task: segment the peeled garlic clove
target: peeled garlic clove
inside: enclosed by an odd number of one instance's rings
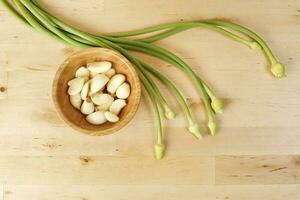
[[[119,117],[116,115],[112,113],[107,111],[107,112],[104,113],[105,117],[107,120],[108,121],[114,123],[118,121],[119,121]]]
[[[96,102],[100,105],[96,107],[96,110],[99,111],[105,111],[109,110],[109,109],[111,105],[114,100],[114,98],[108,94],[102,94],[100,98],[94,102],[98,101]]]
[[[112,66],[112,63],[107,61],[100,61],[102,62],[98,62],[88,63],[87,66],[88,70],[94,73],[104,73],[110,70]]]
[[[89,77],[89,70],[86,68],[82,66],[83,67],[78,68],[75,74],[75,77]]]
[[[113,94],[114,93],[115,93],[117,89],[121,84],[125,82],[125,76],[122,74],[117,74],[113,76],[110,80],[107,85],[107,90],[108,92]]]
[[[72,106],[80,110],[81,104],[82,104],[82,100],[80,94],[78,93],[79,94],[71,95],[70,95],[69,99],[70,97],[70,102]]]
[[[81,96],[82,100],[86,100],[87,97],[89,92],[90,82],[89,81],[85,83],[81,91]]]
[[[125,82],[126,83],[124,83],[119,87],[118,88],[116,92],[116,96],[121,99],[125,99],[128,98],[129,94],[130,96],[130,86],[129,84]]]
[[[96,76],[92,79],[91,78],[90,89],[90,93],[91,95],[95,93],[96,93],[104,88],[106,84],[109,80],[110,79],[106,76],[102,74],[100,74]]]
[[[115,69],[111,68],[110,70],[105,73],[106,76],[110,78],[116,74],[116,73]]]
[[[73,79],[69,81],[68,81],[67,85],[70,86],[71,86],[73,82],[76,82],[76,78],[80,78],[78,77],[77,77]],[[89,80],[89,77],[82,77],[84,80],[85,81]]]
[[[81,111],[83,114],[88,115],[94,112],[94,105],[90,99],[86,99],[81,106]]]
[[[106,122],[108,120],[105,117],[104,112],[100,111],[99,111],[92,113],[87,116],[86,119],[89,123],[96,125],[100,125]]]
[[[69,95],[73,95],[77,94],[82,90],[85,80],[83,77],[79,77],[74,79],[73,79],[70,81],[68,82],[71,82],[69,87],[68,92]]]
[[[97,105],[103,105],[109,103],[111,104],[114,100],[114,98],[110,95],[105,93],[101,94],[97,93],[95,95],[94,93],[91,97],[92,102]]]
[[[119,115],[119,114],[122,109],[122,108],[126,106],[126,101],[122,99],[118,99],[116,100],[111,104],[110,109],[109,109],[111,113],[118,115]]]
[[[73,85],[71,84],[77,79],[75,78],[73,79],[69,81],[68,81],[67,85],[69,86]]]

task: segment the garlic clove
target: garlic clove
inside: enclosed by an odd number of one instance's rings
[[[99,74],[96,76],[92,79],[91,78],[90,89],[90,95],[91,95],[98,92],[99,91],[103,89],[109,80],[110,79],[106,76],[102,74]]]
[[[108,121],[114,123],[118,122],[119,121],[119,117],[116,115],[112,113],[107,111],[107,112],[104,113],[105,117],[107,120]]]
[[[111,104],[109,109],[111,113],[113,113],[117,115],[119,115],[120,111],[126,106],[126,101],[123,99],[118,99],[116,100]]]
[[[73,79],[72,79],[69,81],[68,81],[67,85],[69,86],[73,85],[71,84],[77,79],[75,78]]]
[[[110,70],[105,73],[106,76],[110,78],[116,74],[116,73],[115,69],[111,68]]]
[[[85,83],[81,91],[81,96],[82,100],[86,100],[86,99],[88,95],[90,86],[90,82],[89,81]]]
[[[75,79],[80,77],[76,77],[77,78],[71,79],[73,80],[68,81],[67,85],[69,86],[73,85],[71,84],[77,80]],[[85,79],[83,80],[85,81],[89,80],[89,77],[82,77],[81,78]]]
[[[107,120],[104,114],[105,113],[101,111],[97,111],[97,112],[92,113],[87,116],[86,119],[89,123],[96,125],[100,125],[106,122]]]
[[[76,108],[80,110],[81,104],[82,104],[82,100],[80,94],[78,93],[79,94],[71,95],[69,96],[71,105]]]
[[[108,94],[103,94],[103,96],[101,96],[101,100],[99,101],[98,102],[99,106],[96,107],[96,110],[99,111],[105,111],[109,110],[110,107],[114,100],[114,98]]]
[[[77,94],[82,90],[85,80],[83,77],[78,77],[74,79],[73,79],[70,81],[68,82],[71,82],[69,87],[68,89],[68,93],[69,95],[73,95]]]
[[[110,95],[105,93],[101,94],[98,93],[94,94],[91,96],[91,100],[92,100],[94,104],[98,105],[102,105],[110,103],[108,104],[110,105],[114,100],[114,98]]]
[[[112,66],[112,63],[107,61],[100,61],[102,62],[97,62],[89,63],[88,62],[87,67],[90,72],[101,74],[99,73],[104,73],[110,70]]]
[[[88,115],[94,112],[94,105],[90,99],[86,99],[81,106],[81,110],[82,114]]]
[[[86,67],[82,66],[83,67],[78,68],[75,74],[75,77],[89,77],[89,71]]]
[[[117,74],[113,76],[109,81],[107,85],[107,91],[112,94],[116,92],[117,88],[123,83],[124,83],[126,78],[125,77],[123,74]]]
[[[116,96],[121,99],[127,99],[130,94],[130,86],[129,84],[125,82],[126,83],[124,83],[118,87],[118,89],[116,91]]]

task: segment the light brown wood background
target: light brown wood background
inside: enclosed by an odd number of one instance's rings
[[[183,116],[180,112],[175,121],[164,122],[168,148],[165,159],[157,162],[153,157],[152,150],[154,129],[149,102],[144,98],[136,116],[130,124],[116,134],[103,137],[91,137],[78,133],[66,126],[64,122],[58,118],[50,97],[52,79],[59,64],[76,49],[62,45],[44,35],[25,27],[0,7],[0,113],[0,199],[9,200],[89,200],[108,199],[112,200],[143,199],[172,199],[265,200],[300,200],[300,38],[300,0],[256,0],[250,1],[226,0],[150,0],[90,0],[84,1],[62,0],[44,1],[44,5],[54,13],[72,24],[92,32],[108,32],[128,30],[166,22],[219,17],[226,17],[253,29],[263,36],[287,68],[288,78],[276,81],[266,70],[266,62],[261,52],[255,52],[216,33],[202,29],[191,30],[158,43],[181,56],[206,80],[214,87],[216,92],[226,103],[225,114],[217,116],[221,128],[215,137],[206,136],[202,141],[195,140],[185,129]],[[155,65],[174,80],[184,92],[197,116],[199,122],[203,122],[201,103],[190,82],[178,70],[148,57],[143,57],[147,61]]]

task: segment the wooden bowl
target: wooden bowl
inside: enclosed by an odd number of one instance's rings
[[[132,64],[123,56],[119,53],[109,49],[101,48],[89,48],[77,52],[67,58],[59,68],[54,78],[52,90],[52,97],[57,111],[63,120],[74,129],[86,134],[91,135],[99,136],[114,133],[123,127],[132,119],[136,112],[140,101],[141,89],[138,76]],[[131,93],[127,100],[127,105],[124,107],[119,115],[120,119],[117,123],[113,123],[107,122],[101,125],[93,125],[87,122],[85,118],[86,116],[72,106],[69,100],[69,96],[67,92],[68,87],[67,82],[74,78],[76,70],[80,67],[94,61],[108,61],[112,62],[113,66],[117,73],[125,74],[127,81],[131,87]]]

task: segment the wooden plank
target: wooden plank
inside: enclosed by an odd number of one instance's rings
[[[223,200],[254,200],[263,200],[267,199],[278,200],[296,200],[300,198],[299,185],[268,185],[246,186],[194,186],[190,185],[186,186],[159,186],[147,185],[143,186],[137,185],[132,186],[116,185],[112,186],[98,185],[73,185],[66,187],[63,185],[7,185],[5,191],[5,200],[17,200],[21,199],[28,200],[50,200],[54,199],[59,200],[94,200],[101,199],[120,200],[137,199],[146,200],[159,199],[163,198],[164,200],[183,199],[196,200],[204,198],[207,200],[214,200],[218,199]]]
[[[59,157],[45,156],[40,157],[36,156],[18,156],[0,157],[0,178],[7,184],[75,184],[79,185],[84,184],[91,185],[95,184],[112,185],[132,185],[136,184],[143,185],[147,184],[156,185],[163,185],[172,184],[176,185],[191,184],[199,185],[206,184],[214,184],[214,158],[207,156],[183,156],[169,157],[161,161],[157,161],[151,156],[138,156],[122,157],[100,156],[82,156],[63,156]]]
[[[31,127],[24,122],[13,128],[0,128],[1,137],[6,139],[0,142],[0,155],[4,156],[9,155],[30,155],[41,156],[80,155],[78,154],[105,156],[105,155],[116,156],[151,156],[153,153],[153,143],[155,135],[155,131],[151,121],[143,121],[150,124],[145,128],[134,124],[137,118],[122,130],[115,134],[103,137],[91,137],[75,132],[60,121],[59,123],[51,118],[53,112],[49,112],[42,115],[49,118],[53,124],[51,127],[37,118],[33,118],[37,123],[41,123],[39,127]],[[207,135],[201,140],[196,139],[182,127],[167,127],[165,130],[167,146],[166,156],[179,156],[234,155],[288,155],[298,155],[300,150],[300,137],[299,128],[221,128],[220,132],[214,137]],[[136,132],[137,127],[144,128],[143,133]],[[19,129],[22,125],[22,130]]]
[[[0,200],[4,200],[4,185],[1,185],[1,182],[0,184]]]
[[[8,95],[7,89],[8,91],[8,79],[7,66],[9,62],[6,57],[5,55],[1,55],[0,53],[0,100],[5,99],[6,99]]]
[[[280,156],[276,155],[272,156],[258,156],[216,156],[216,184],[232,185],[233,184],[239,185],[248,184],[300,184],[300,155],[292,155]]]

